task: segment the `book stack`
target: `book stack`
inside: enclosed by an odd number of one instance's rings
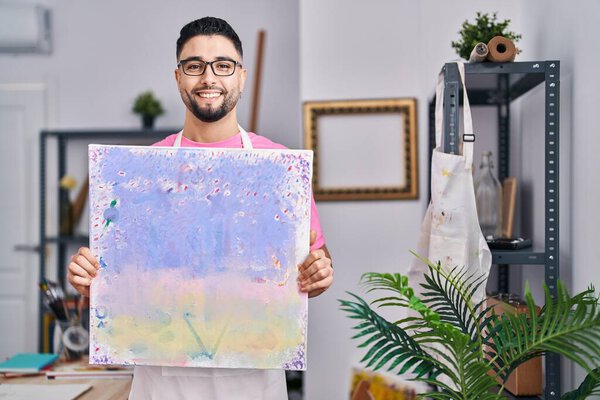
[[[58,359],[58,355],[49,353],[19,353],[0,364],[0,373],[2,373],[4,377],[13,377],[31,375],[41,374],[45,368],[47,368]]]

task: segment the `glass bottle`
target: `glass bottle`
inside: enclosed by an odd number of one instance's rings
[[[478,177],[475,184],[475,194],[477,211],[480,227],[485,238],[496,237],[501,237],[502,223],[502,188],[498,180],[493,173],[492,152],[488,151],[483,153]]]

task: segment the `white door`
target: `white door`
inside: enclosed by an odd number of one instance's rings
[[[0,360],[19,352],[37,352],[38,314],[38,280],[39,258],[37,254],[31,251],[18,250],[19,246],[33,247],[39,243],[38,225],[39,217],[39,132],[45,124],[45,86],[38,84],[0,84],[0,325],[2,329],[0,336]]]

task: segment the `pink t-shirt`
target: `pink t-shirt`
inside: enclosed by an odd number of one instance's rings
[[[181,142],[181,147],[194,147],[217,148],[242,148],[242,141],[239,133],[225,140],[211,143],[201,143],[190,140],[183,136]],[[316,231],[317,235],[314,243],[309,249],[314,250],[324,247],[325,241],[322,232],[319,216],[313,196],[311,196],[311,212],[310,229]],[[267,138],[256,134],[252,132],[247,132],[252,144],[253,148],[258,149],[288,149],[284,146],[273,142]],[[173,134],[152,145],[155,146],[161,146],[172,147],[176,141],[177,134]]]

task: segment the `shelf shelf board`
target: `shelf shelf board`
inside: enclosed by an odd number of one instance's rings
[[[56,236],[46,237],[46,241],[49,243],[68,244],[82,244],[87,245],[89,242],[89,236],[79,235],[75,235],[71,236],[67,235]]]
[[[505,103],[507,101],[513,101],[545,81],[546,62],[522,62],[500,63],[482,62],[484,63],[469,63],[465,64],[465,78],[467,82],[467,88],[471,105],[486,105],[491,106]],[[509,89],[507,94],[499,87],[498,74],[509,74]],[[462,103],[462,90],[459,94]]]
[[[504,389],[503,394],[504,394],[506,399],[513,400],[539,400],[544,398],[540,396],[516,396],[505,390]]]
[[[517,264],[540,265],[545,264],[545,255],[544,251],[537,251],[532,248],[525,248],[527,249],[513,250],[502,250],[492,249],[492,264]]]
[[[489,62],[469,63],[465,63],[465,75],[474,74],[487,74],[491,75],[504,74],[525,74],[532,73],[544,75],[547,61],[529,61],[525,62],[511,62],[499,63]]]

